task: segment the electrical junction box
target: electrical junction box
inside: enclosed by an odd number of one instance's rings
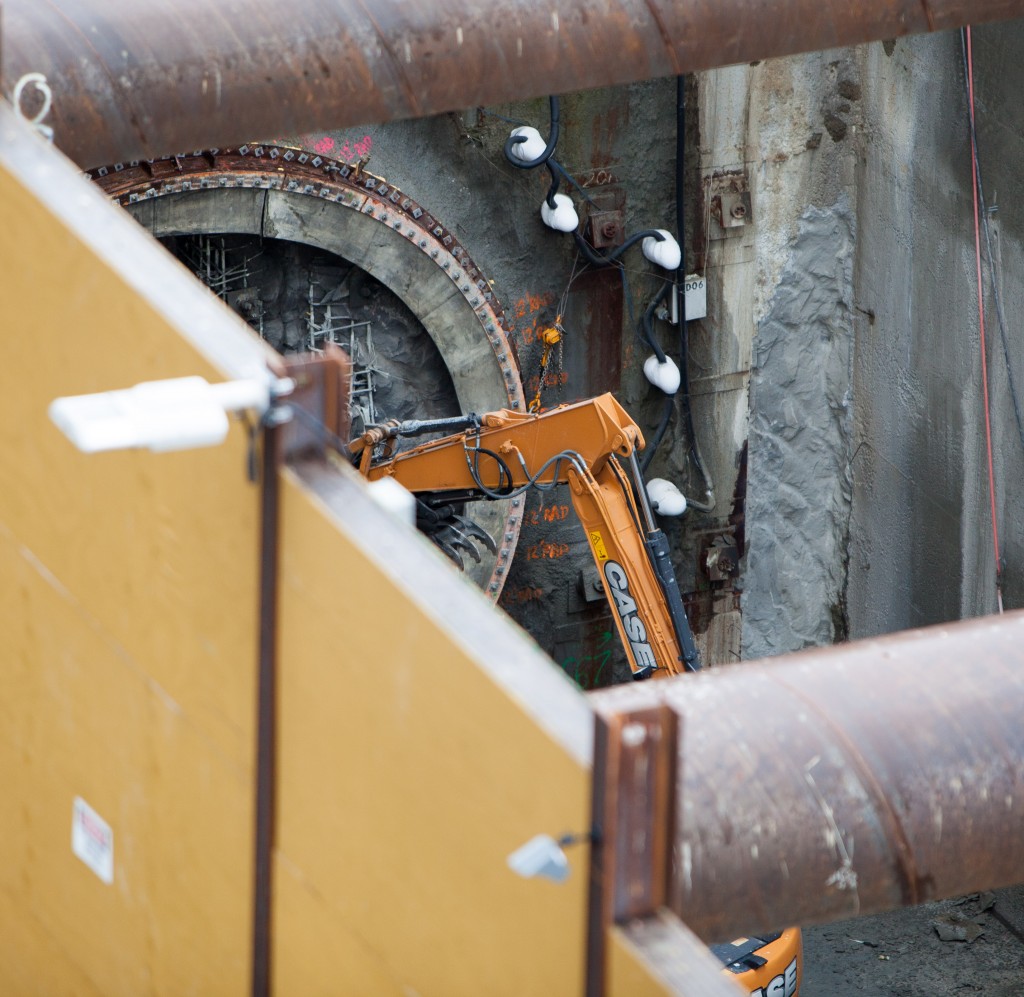
[[[705,318],[707,314],[707,300],[706,277],[696,274],[692,274],[685,277],[684,287],[686,318],[689,321]],[[671,298],[672,303],[671,324],[678,324],[679,318],[677,297],[673,294]]]

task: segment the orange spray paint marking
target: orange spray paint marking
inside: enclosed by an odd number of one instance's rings
[[[501,601],[504,605],[519,604],[542,601],[544,595],[544,590],[537,588],[528,586],[511,591],[506,590]]]
[[[528,546],[526,554],[527,560],[539,560],[546,559],[555,560],[565,556],[569,553],[569,545],[565,543],[554,544],[544,541],[537,544]]]
[[[542,523],[548,523],[562,521],[569,517],[569,505],[561,504],[528,511],[524,514],[524,523],[528,525],[542,525]]]
[[[552,372],[547,374],[544,379],[544,387],[554,387],[563,386],[568,383],[568,374],[564,371],[560,372]],[[526,387],[528,392],[535,392],[540,384],[540,377],[535,375],[527,382]]]
[[[524,343],[531,344],[539,338],[539,333],[546,326],[537,315],[550,306],[554,301],[554,296],[551,292],[539,295],[527,295],[518,299],[510,310],[515,320],[524,320],[514,324],[521,325],[519,333]]]

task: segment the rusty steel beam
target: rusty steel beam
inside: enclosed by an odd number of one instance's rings
[[[606,717],[668,704],[682,717],[675,852],[669,906],[702,938],[714,941],[792,924],[827,922],[1024,881],[1024,611],[1002,616],[922,630],[750,664],[592,693],[590,703]]]
[[[537,0],[374,0],[306,0],[302,3],[269,3],[256,0],[176,0],[172,3],[140,3],[135,0],[8,0],[2,8],[2,84],[7,98],[24,74],[43,73],[54,93],[49,119],[58,146],[83,167],[299,133],[418,116],[536,96],[616,84],[749,61],[1015,17],[1024,13],[1023,0],[783,0],[773,5],[754,0]],[[28,92],[29,114],[39,107]]]
[[[653,709],[604,717],[597,713],[593,764],[592,831],[586,997],[600,997],[607,992],[608,946],[610,927],[654,916],[666,905],[670,883],[678,746],[678,715],[665,705]]]

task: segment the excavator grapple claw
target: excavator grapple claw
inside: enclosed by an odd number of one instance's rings
[[[481,544],[493,553],[497,553],[497,546],[491,536],[473,520],[456,512],[453,505],[432,506],[420,500],[417,509],[417,527],[424,533],[463,571],[465,566],[463,552],[467,554],[478,564],[482,560],[477,544]]]
[[[434,534],[431,538],[435,544],[444,552],[446,556],[456,564],[460,570],[464,570],[465,566],[463,559],[454,546],[447,542],[438,535]]]
[[[489,533],[472,520],[460,515],[453,515],[453,520],[459,532],[465,536],[482,542],[492,554],[497,554],[497,545]]]

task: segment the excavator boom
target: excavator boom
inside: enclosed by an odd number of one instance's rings
[[[566,484],[583,527],[634,676],[669,675],[701,667],[670,560],[667,540],[653,519],[634,454],[645,445],[640,429],[611,394],[535,414],[508,410],[433,422],[401,423],[372,428],[351,445],[362,472],[370,480],[392,477],[420,498],[459,501],[480,498],[501,498],[530,487]],[[460,431],[395,454],[394,445],[399,437],[456,428]],[[619,460],[632,464],[635,490]]]

